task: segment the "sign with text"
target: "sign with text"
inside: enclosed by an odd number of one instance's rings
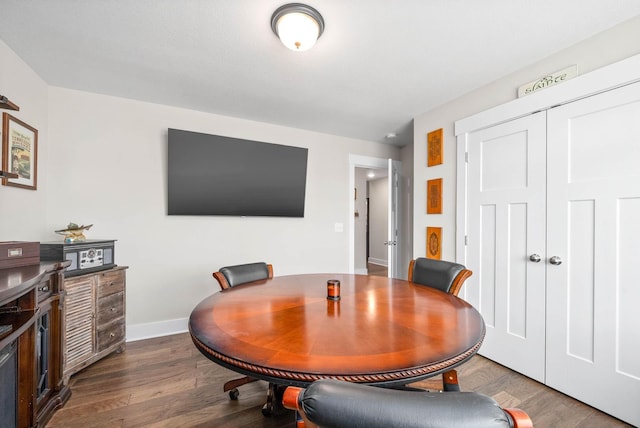
[[[518,88],[518,97],[522,97],[545,88],[556,85],[577,76],[577,65],[572,65],[562,70],[552,73],[534,81],[528,83]]]

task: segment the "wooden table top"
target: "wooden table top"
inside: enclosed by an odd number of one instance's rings
[[[455,296],[424,286],[397,279],[362,275],[336,274],[310,274],[278,277],[234,287],[207,297],[192,312],[189,323],[190,332],[195,345],[208,358],[235,371],[280,384],[304,386],[320,378],[335,378],[353,382],[391,385],[408,383],[441,373],[471,358],[481,345],[485,332],[483,318],[471,305]],[[341,283],[341,300],[336,302],[326,299],[328,279],[338,279]]]

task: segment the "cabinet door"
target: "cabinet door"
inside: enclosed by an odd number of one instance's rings
[[[93,276],[86,278],[81,278],[65,280],[65,328],[64,371],[66,373],[77,364],[81,363],[92,356],[94,352],[95,340],[94,334],[95,328],[95,302]]]
[[[468,243],[466,264],[475,274],[466,281],[464,297],[480,311],[486,323],[487,333],[479,353],[539,381],[544,381],[545,279],[544,262],[532,262],[529,257],[538,254],[543,261],[545,256],[545,195],[546,179],[545,162],[546,124],[545,113],[542,112],[468,134],[467,140],[468,162],[467,189],[467,225]]]
[[[548,116],[548,257],[558,256],[563,264],[547,264],[548,299],[547,348],[547,384],[578,399],[640,427],[640,336],[637,328],[640,324],[638,305],[640,301],[640,220],[640,82],[549,110]]]

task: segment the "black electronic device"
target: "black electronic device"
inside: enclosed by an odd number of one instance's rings
[[[84,241],[71,243],[59,242],[44,242],[40,244],[40,259],[43,261],[56,261],[68,260],[72,263],[65,272],[65,277],[70,277],[86,273],[109,269],[115,266],[114,249],[115,251],[115,240],[86,240]]]
[[[272,216],[279,217],[304,217],[308,149],[174,129],[168,129],[168,215]]]

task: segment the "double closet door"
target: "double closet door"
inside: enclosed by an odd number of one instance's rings
[[[487,326],[487,335],[480,352],[487,357],[632,424],[640,425],[640,286],[640,83],[635,83],[467,134],[466,218],[467,240],[465,263],[475,273],[467,282],[465,298],[481,311]]]

